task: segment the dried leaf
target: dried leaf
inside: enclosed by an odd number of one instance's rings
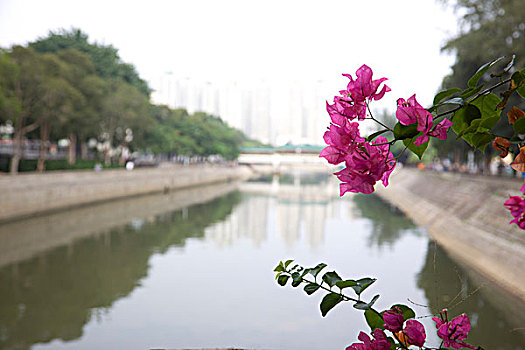
[[[502,137],[496,137],[493,142],[492,145],[494,149],[501,151],[500,156],[501,158],[505,158],[508,154],[509,148],[511,144],[510,141]]]
[[[525,147],[521,147],[523,148],[520,148],[520,152],[518,155],[511,164],[511,167],[515,170],[519,172],[525,172]]]
[[[514,106],[507,114],[509,123],[512,124],[513,124],[519,119],[525,117],[525,112],[522,111],[518,108]]]

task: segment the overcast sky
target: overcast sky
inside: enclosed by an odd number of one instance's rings
[[[333,93],[346,86],[347,79],[341,77],[341,73],[352,73],[365,62],[374,70],[375,77],[389,77],[388,84],[393,91],[386,103],[391,104],[399,97],[408,97],[415,92],[422,103],[429,104],[444,75],[449,72],[453,57],[440,54],[440,46],[456,32],[456,18],[450,8],[444,8],[433,0],[343,0],[318,0],[314,1],[276,0],[255,1],[247,0],[194,0],[150,1],[96,0],[86,1],[64,0],[0,0],[0,46],[8,47],[14,44],[23,44],[44,36],[53,29],[77,27],[87,33],[91,41],[112,45],[118,48],[122,60],[134,64],[140,74],[154,88],[163,72],[172,72],[175,77],[198,79],[206,81],[232,80],[255,84],[263,79],[274,84],[286,84],[291,81],[299,81],[305,84],[318,80],[333,82]]]

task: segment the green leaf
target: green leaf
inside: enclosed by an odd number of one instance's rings
[[[364,315],[367,323],[370,327],[372,331],[376,329],[384,329],[384,321],[381,315],[376,311],[372,309],[367,309],[369,310],[365,310]]]
[[[460,105],[462,105],[461,106],[465,104],[465,100],[463,98],[459,97],[455,97],[455,98],[450,99],[443,102],[439,103],[440,106],[449,104]]]
[[[524,98],[525,98],[525,83],[521,85],[522,86],[516,89],[518,90],[516,90],[521,97]]]
[[[474,120],[473,120],[470,126],[464,129],[458,134],[457,135],[457,139],[461,138],[462,137],[466,134],[478,132],[477,131],[481,123],[482,119],[476,119]]]
[[[379,293],[377,296],[376,294],[368,304],[370,307],[371,308],[379,298],[380,297]]]
[[[368,136],[367,141],[369,142],[376,138],[378,136],[388,131],[389,130],[385,129],[383,130],[382,130],[375,132],[372,134]]]
[[[409,307],[405,305],[401,304],[394,304],[396,305],[392,305],[391,309],[395,307],[399,308],[402,311],[403,317],[405,321],[412,318],[415,318],[415,312]]]
[[[405,139],[403,140],[403,144],[412,152],[417,155],[419,159],[421,159],[428,146],[429,142],[430,141],[428,141],[424,143],[417,147],[414,143],[419,135],[422,135],[422,133],[419,134],[411,139]]]
[[[476,94],[480,91],[481,91],[482,87],[480,86],[481,87],[473,88],[469,88],[463,91],[463,92],[459,97],[466,99]]]
[[[275,272],[280,272],[285,271],[285,269],[281,260],[279,263],[274,269]]]
[[[417,123],[411,124],[407,126],[403,125],[402,124],[398,122],[394,127],[393,132],[394,130],[394,136],[396,140],[410,139],[419,133],[417,129]]]
[[[495,138],[492,135],[486,132],[478,132],[469,134],[463,136],[463,139],[469,143],[472,146],[482,151],[484,151],[485,147]]]
[[[372,308],[372,307],[380,296],[378,295],[377,295],[368,303],[366,303],[362,301],[357,301],[353,306],[354,308],[362,310],[368,310]]]
[[[472,105],[477,106],[481,114],[481,118],[487,118],[495,116],[500,116],[501,112],[497,107],[501,100],[497,95],[492,93],[485,95],[481,96],[477,99],[471,102]]]
[[[433,102],[434,105],[438,104],[442,100],[455,94],[462,91],[461,89],[457,88],[451,88],[453,89],[449,89],[442,91],[435,95]]]
[[[493,60],[481,66],[473,76],[469,79],[468,84],[469,87],[474,88],[476,87],[479,81],[484,74],[495,64],[504,58],[505,57],[500,57],[498,58]]]
[[[518,71],[516,71],[511,77],[511,79],[513,83],[516,87],[518,87],[523,83],[525,79],[525,75]]]
[[[341,289],[342,289],[355,286],[357,285],[357,282],[354,280],[343,280],[341,281],[337,281],[335,285]]]
[[[479,127],[481,128],[485,128],[490,130],[500,121],[501,117],[499,116],[495,116],[491,117],[483,118],[480,123]],[[482,131],[480,130],[479,130],[477,131]]]
[[[291,285],[293,286],[291,287],[296,287],[300,285],[302,281],[302,277],[301,276],[298,272],[294,272],[292,275],[292,280],[293,280]]]
[[[503,73],[507,73],[513,66],[515,62],[515,58],[516,58],[515,54],[513,54],[511,60],[506,66],[503,70]]]
[[[323,275],[322,280],[327,283],[330,287],[333,287],[336,283],[337,282],[342,280],[338,274],[334,271],[330,272],[328,272]]]
[[[358,301],[352,306],[355,308],[361,310],[366,310],[370,309],[370,308],[367,303],[366,303],[362,301]]]
[[[357,285],[352,287],[356,293],[358,295],[359,295],[367,288],[376,281],[376,279],[370,278],[361,278],[363,279],[356,280]]]
[[[287,268],[290,264],[291,263],[295,260],[291,259],[289,260],[288,260],[284,263],[284,267]]]
[[[309,283],[304,287],[304,291],[305,291],[307,295],[310,295],[316,292],[320,287],[320,285],[313,283]]]
[[[309,269],[309,273],[315,277],[319,274],[319,272],[327,266],[327,265],[323,263],[320,263],[314,268]]]
[[[515,132],[515,134],[525,134],[525,118],[520,118],[513,124],[513,128]]]
[[[320,306],[321,313],[324,318],[328,312],[340,302],[344,299],[342,297],[340,294],[334,293],[328,293],[322,300]]]
[[[290,276],[288,275],[280,275],[277,281],[279,285],[284,286],[285,286]]]
[[[467,104],[457,111],[454,114],[452,118],[453,123],[452,128],[457,135],[462,134],[463,130],[469,127],[473,120],[481,118],[481,112],[478,107],[471,104]]]

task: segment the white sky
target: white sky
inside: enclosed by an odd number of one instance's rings
[[[447,74],[454,58],[440,54],[440,46],[456,32],[456,19],[450,8],[445,9],[433,0],[314,0],[268,0],[262,1],[240,0],[174,0],[170,1],[96,0],[86,1],[64,0],[0,0],[0,46],[8,47],[14,44],[24,44],[37,38],[46,36],[49,30],[76,27],[87,33],[91,41],[115,45],[124,61],[134,64],[139,73],[153,88],[160,74],[171,72],[176,76],[209,81],[232,80],[255,84],[263,79],[274,84],[286,84],[295,80],[305,84],[318,80],[333,82],[333,95],[346,86],[347,79],[341,77],[341,73],[353,73],[364,62],[373,69],[376,78],[387,77],[392,91],[383,107],[393,109],[397,97],[406,98],[416,92],[421,104],[430,104],[443,76]]]

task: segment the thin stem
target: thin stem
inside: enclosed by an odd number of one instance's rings
[[[511,77],[509,79],[502,81],[495,85],[491,87],[486,89],[483,91],[477,94],[469,100],[467,102],[471,103],[480,97],[489,93],[493,90],[511,81]],[[435,119],[442,117],[455,112],[462,108],[464,106],[459,106],[450,110],[436,115]]]
[[[507,83],[511,82],[512,78],[510,78],[505,80],[504,80],[493,86],[479,93],[473,98],[470,100],[468,101],[470,102],[475,100],[481,96],[486,94],[499,87]]]
[[[400,154],[396,157],[395,158],[396,160],[399,159],[408,148],[408,146],[405,146],[405,147]]]
[[[373,120],[385,128],[392,132],[393,132],[393,129],[392,129],[380,121],[375,118],[374,118],[368,103],[365,102],[366,106],[372,120]]]
[[[393,145],[396,141],[391,141],[387,142],[374,144],[371,144],[371,146],[389,145]]]
[[[336,293],[334,291],[328,288],[327,288],[321,284],[320,284],[316,282],[317,281],[313,282],[303,277],[302,280],[303,281],[307,283],[310,283],[318,285],[320,288],[332,293]],[[358,300],[347,296],[341,292],[335,294],[338,294],[344,299],[347,301],[352,301],[356,302],[360,300]]]

